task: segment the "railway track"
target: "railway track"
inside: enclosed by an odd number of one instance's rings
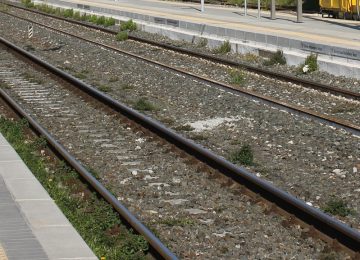
[[[73,37],[124,55],[131,57],[170,71],[198,80],[215,87],[251,98],[281,109],[284,109],[292,113],[299,115],[349,131],[356,135],[360,135],[360,126],[348,120],[346,120],[315,111],[273,98],[266,95],[260,94],[254,91],[236,87],[205,76],[202,76],[184,69],[173,66],[144,57],[121,49],[110,44],[102,43],[97,40],[92,40],[64,30],[55,28],[54,27],[12,14],[7,14],[9,15],[54,31],[65,35]],[[353,92],[330,87],[317,83],[304,80],[293,77],[293,79],[282,77],[281,79],[303,85],[317,85],[318,90],[320,85],[321,85],[322,91],[327,88],[326,92],[337,93],[335,94],[356,100],[360,100],[360,94]],[[228,65],[239,66],[239,64],[229,61],[208,55],[205,55],[194,52],[188,53],[188,50],[183,49],[164,44],[159,44],[155,42],[145,42],[148,40],[142,40],[146,43],[159,46],[189,55],[195,56]],[[252,71],[257,70],[257,73],[262,70],[261,74],[271,75],[271,77],[279,78],[281,74],[276,73],[259,68],[253,67]],[[86,27],[95,28],[99,30],[109,32],[108,29],[87,24]],[[83,25],[84,23],[70,20],[71,22]],[[56,17],[56,19],[69,20],[65,19]],[[140,41],[140,38],[135,38],[135,40]],[[47,14],[47,16],[54,17]]]
[[[28,41],[24,39],[18,43],[23,46],[33,46],[37,51],[32,50],[48,60],[54,61],[56,65],[67,69],[66,63],[75,64],[78,58],[82,68],[94,73],[94,77],[102,78],[107,77],[111,81],[111,74],[119,76],[119,80],[113,84],[113,90],[108,93],[113,97],[133,106],[134,102],[124,99],[124,94],[131,96],[133,91],[137,97],[157,95],[167,102],[170,100],[170,106],[165,106],[167,113],[162,110],[146,112],[185,135],[202,144],[225,158],[229,158],[228,154],[237,146],[245,141],[255,147],[257,164],[247,168],[292,194],[318,207],[324,208],[329,198],[339,196],[358,212],[358,179],[355,171],[360,168],[357,161],[358,155],[358,139],[341,131],[331,130],[324,124],[312,123],[300,117],[285,116],[282,112],[276,112],[277,109],[271,108],[269,113],[268,106],[253,106],[235,92],[226,91],[217,85],[196,79],[188,80],[186,75],[147,62],[103,47],[95,49],[92,43],[86,48],[86,41],[79,41],[83,49],[77,50],[79,45],[73,45],[72,37],[65,37],[61,34],[47,32],[40,34],[40,29],[36,29],[41,36],[46,38],[49,33],[51,41],[66,46],[57,51],[49,51],[53,47],[42,46],[40,41]],[[136,79],[138,72],[144,70],[146,75],[140,79],[140,84],[135,80],[133,84],[138,87],[128,90],[128,86],[117,86],[121,81],[129,82],[127,74]],[[350,215],[341,219],[356,228],[360,228],[357,216]],[[226,122],[214,129],[208,127],[217,122],[218,117]],[[74,75],[82,71],[71,65],[67,70]],[[121,64],[120,69],[115,73],[106,66],[114,67],[113,64]],[[100,40],[104,35],[94,34],[86,37]],[[97,80],[86,80],[95,86],[104,83]],[[91,55],[94,61],[83,59],[84,55]],[[128,70],[128,64],[137,64],[141,65]],[[160,78],[165,80],[156,80],[149,82],[149,75],[153,78]],[[168,118],[181,122],[169,123]],[[186,83],[182,84],[177,82],[177,77]],[[286,120],[278,120],[279,117],[286,117]],[[160,71],[160,75],[152,74],[156,71]],[[256,111],[251,113],[247,113],[248,109]],[[159,84],[164,84],[164,88],[159,88]],[[215,102],[214,97],[222,97]],[[65,25],[59,24],[65,31]],[[165,82],[171,82],[172,88]],[[189,123],[190,132],[186,129]],[[205,91],[197,91],[203,87]],[[272,162],[268,162],[268,158],[272,158]],[[68,49],[75,49],[69,53]],[[288,111],[279,107],[281,111]],[[181,127],[185,123],[185,130]],[[72,60],[71,56],[78,57]],[[51,20],[46,23],[51,25]],[[111,42],[104,45],[112,45]],[[160,52],[154,52],[155,56]]]
[[[121,184],[123,189],[130,193],[140,187],[148,183],[148,191],[144,190],[144,194],[138,199],[143,200],[144,206],[151,203],[145,199],[154,196],[154,191],[152,187],[158,187],[154,190],[166,190],[170,194],[181,193],[177,188],[182,181],[188,184],[186,189],[190,189],[191,183],[202,183],[206,175],[203,170],[196,174],[194,167],[185,165],[181,162],[170,161],[172,171],[178,169],[188,174],[171,176],[155,176],[154,171],[161,171],[167,168],[152,169],[150,165],[160,165],[165,163],[158,160],[160,156],[166,156],[168,149],[157,148],[143,141],[150,138],[154,134],[184,153],[187,161],[197,164],[205,165],[210,168],[213,176],[219,171],[243,187],[236,187],[233,195],[226,195],[240,201],[243,206],[250,207],[245,198],[238,195],[244,193],[254,194],[255,208],[257,204],[264,204],[267,212],[280,212],[288,218],[286,222],[290,225],[299,223],[306,227],[313,227],[304,232],[309,235],[313,233],[335,245],[337,241],[351,251],[354,257],[358,256],[360,241],[360,234],[356,231],[296,198],[264,181],[249,172],[230,163],[222,158],[166,128],[162,125],[143,115],[125,106],[117,101],[87,85],[73,77],[13,45],[1,37],[1,42],[9,48],[38,65],[48,73],[54,74],[62,80],[86,93],[107,107],[113,109],[111,113],[99,110],[97,105],[86,105],[88,98],[82,94],[80,99],[73,94],[80,92],[67,89],[46,80],[46,84],[29,82],[25,75],[16,71],[22,66],[12,58],[8,58],[6,53],[2,52],[1,78],[10,89],[0,91],[3,98],[29,120],[48,140],[50,144],[59,148],[52,137],[39,127],[27,113],[46,125],[67,148],[71,150],[86,163],[95,163],[97,159],[112,158],[120,162],[111,168],[109,161],[105,161],[95,167],[111,173],[106,179],[106,173],[103,177],[106,183],[112,178],[118,179],[114,186]],[[211,192],[233,185],[226,180],[220,186],[212,180],[203,185],[211,185],[210,194],[204,194],[199,197],[197,193],[201,190],[200,186],[193,187],[194,196],[201,201],[206,197],[213,198]],[[164,204],[160,208],[172,209],[173,213],[184,210],[181,205],[192,198],[188,197],[179,199],[163,199]],[[238,208],[232,201],[229,206],[223,205],[224,216],[231,216],[227,210],[235,210],[235,217],[227,220],[235,227],[244,226],[232,221],[239,221]],[[141,127],[129,134],[128,127],[118,127],[124,119],[120,120],[114,115],[114,111],[129,120]],[[208,207],[185,209],[193,217],[193,221],[197,221],[195,216],[205,214],[211,214]],[[268,225],[273,223],[266,223],[269,219],[263,218],[256,212],[253,220]],[[80,171],[85,170],[69,156],[71,165]],[[227,232],[236,232],[220,229],[224,233],[215,233],[217,237],[226,236]],[[114,197],[110,196],[106,199],[114,204],[118,203]],[[125,171],[132,171],[118,176],[119,167]],[[25,109],[21,109],[10,96],[16,99]],[[93,178],[85,174],[92,185],[96,182]],[[156,182],[147,183],[142,181],[155,178]],[[151,245],[155,242],[149,239],[149,233],[144,233]],[[60,152],[65,158],[68,153],[62,148]],[[195,224],[188,227],[191,231],[199,227]],[[142,216],[146,220],[155,210]],[[139,135],[139,131],[153,133],[148,135]],[[286,231],[275,229],[272,225],[270,230],[278,230],[280,234]],[[225,241],[226,245],[232,241],[231,236]],[[138,151],[142,151],[143,157],[137,156]],[[195,257],[182,252],[182,256]],[[140,205],[132,206],[140,211]],[[145,158],[153,158],[146,163]],[[139,169],[138,163],[145,168]],[[171,191],[167,190],[169,186],[173,187]],[[204,228],[204,222],[200,226]],[[129,185],[128,189],[124,184]]]
[[[360,93],[345,89],[324,84],[314,81],[298,78],[298,77],[282,73],[241,62],[219,57],[190,50],[180,47],[143,38],[131,35],[129,35],[129,39],[154,46],[199,58],[220,64],[230,66],[234,68],[241,68],[251,72],[277,79],[286,82],[328,93],[338,96],[349,98],[355,100],[360,100]],[[39,11],[22,7],[14,4],[8,4],[9,6],[30,12],[43,15],[51,18],[83,26],[92,29],[98,30],[113,35],[117,35],[118,31],[87,23],[57,16],[56,16]]]

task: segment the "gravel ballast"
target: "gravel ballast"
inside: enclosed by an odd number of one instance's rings
[[[27,12],[16,10],[16,15],[22,14],[23,17],[32,19],[37,18],[39,22],[44,23],[45,18],[46,24],[71,33],[75,32],[83,37],[101,42],[113,46],[117,46],[126,51],[140,55],[153,60],[157,61],[207,77],[242,88],[256,92],[298,106],[350,121],[360,125],[360,102],[355,101],[302,87],[298,85],[274,79],[254,73],[243,71],[243,70],[221,65],[215,63],[166,50],[146,44],[133,41],[127,41],[120,43],[116,42],[115,38],[108,34],[89,29],[76,25]],[[231,58],[234,56],[242,60],[250,58],[247,56],[240,56],[233,54],[229,54],[224,56]],[[348,84],[359,90],[358,82],[349,79]],[[286,66],[275,65],[272,69],[284,72]],[[154,38],[143,32],[135,32],[134,34],[147,38]],[[257,66],[261,66],[262,59],[252,57]],[[194,49],[194,45],[185,44],[185,47]],[[292,75],[293,67],[285,71]],[[334,81],[339,79],[330,76],[330,79]],[[234,77],[240,78],[236,83]],[[201,51],[199,47],[195,51]],[[316,75],[319,73],[312,73]]]
[[[25,39],[25,33],[20,30],[13,34],[5,30],[6,26],[14,24],[15,19],[1,15],[2,34],[15,43],[27,48],[38,55],[76,75],[83,77],[85,81],[100,87],[106,85],[110,90],[109,94],[115,98],[135,107],[139,97],[145,98],[157,108],[147,113],[221,155],[225,157],[245,144],[249,144],[253,148],[256,165],[247,167],[257,175],[270,181],[316,207],[325,207],[331,198],[339,198],[347,203],[355,214],[339,218],[359,229],[359,193],[359,138],[350,134],[288,113],[212,87],[158,68],[92,45],[35,27],[37,36],[31,43]],[[26,28],[26,24],[16,20],[16,24],[21,28]],[[352,122],[356,122],[358,116],[354,115]],[[348,112],[346,115],[351,119],[352,114]]]
[[[69,150],[85,165],[98,173],[101,180],[126,206],[157,233],[160,237],[181,259],[209,259],[270,258],[295,257],[313,259],[329,256],[347,257],[331,251],[323,242],[306,236],[306,232],[297,225],[289,225],[278,215],[270,213],[266,215],[262,206],[254,203],[250,198],[244,195],[236,184],[229,185],[226,180],[214,173],[199,170],[193,165],[185,163],[186,158],[182,159],[167,145],[160,145],[154,138],[133,130],[118,116],[105,111],[98,105],[89,103],[86,97],[79,97],[44,74],[35,71],[22,62],[16,60],[13,56],[1,51],[2,58],[0,68],[5,89],[33,116],[42,124]]]

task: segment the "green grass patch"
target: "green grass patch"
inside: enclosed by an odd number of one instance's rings
[[[330,214],[344,217],[354,213],[352,209],[349,208],[347,202],[346,202],[339,198],[331,198],[322,208],[323,211]]]
[[[121,89],[125,90],[129,90],[134,89],[134,86],[129,84],[125,84],[121,86]]]
[[[29,8],[33,8],[34,7],[34,3],[30,0],[22,0],[21,2],[25,7]]]
[[[249,166],[252,165],[254,165],[254,159],[253,152],[250,146],[251,145],[245,144],[247,145],[244,145],[238,150],[230,154],[229,159],[231,162]]]
[[[229,41],[228,40],[226,41],[221,45],[218,48],[214,49],[214,53],[220,54],[224,54],[230,52],[231,50],[231,45]]]
[[[194,129],[191,125],[187,124],[183,125],[179,125],[181,126],[174,127],[174,130],[179,131],[193,131]]]
[[[137,100],[134,106],[134,109],[141,111],[150,111],[155,110],[155,106],[150,102],[146,99],[145,98],[141,98]]]
[[[199,141],[208,140],[208,137],[202,134],[194,134],[196,135],[192,135],[191,138],[192,139],[195,141]]]
[[[116,40],[119,41],[124,41],[128,39],[128,32],[126,31],[120,31],[116,36]]]
[[[101,85],[97,88],[101,91],[104,92],[110,92],[112,90],[110,86],[106,85]]]
[[[74,76],[79,79],[85,79],[88,77],[84,74],[86,73],[80,72],[78,74],[77,72]]]
[[[79,11],[75,11],[77,12],[74,12],[74,14],[72,18],[79,21],[80,19],[81,21],[81,15]]]
[[[196,46],[199,48],[205,48],[207,46],[208,42],[209,41],[205,38],[200,38],[197,43]]]
[[[260,61],[262,59],[259,56],[252,53],[247,53],[243,56],[243,60],[246,62],[252,63],[256,63]]]
[[[277,50],[276,52],[271,55],[269,59],[264,62],[265,67],[266,66],[270,66],[277,65],[277,64],[284,65],[286,64],[286,60],[284,56],[282,51],[281,50]]]
[[[120,31],[130,31],[128,32],[135,31],[137,28],[137,24],[131,19],[125,22],[121,22],[120,27]]]
[[[113,83],[119,81],[119,78],[116,76],[112,77],[109,79],[110,84],[111,83]]]
[[[66,18],[72,18],[74,14],[74,13],[73,9],[66,9],[65,11],[64,9],[63,16]]]
[[[237,70],[231,70],[230,72],[231,82],[232,84],[239,85],[243,84],[245,80],[245,76],[244,72]]]
[[[44,82],[43,80],[38,78],[34,77],[35,76],[29,73],[25,72],[21,74],[28,82],[38,84],[43,84]]]
[[[25,7],[30,8],[34,8],[38,10],[46,13],[53,14],[67,18],[71,18],[75,20],[83,21],[87,21],[95,24],[104,26],[106,27],[115,25],[115,19],[111,17],[109,18],[104,17],[106,16],[89,15],[85,13],[82,13],[82,14],[78,11],[73,12],[75,11],[72,9],[67,9],[55,8],[46,4],[39,4],[35,5],[31,0],[22,0],[22,3]],[[132,28],[134,27],[129,26]]]
[[[99,25],[105,25],[106,20],[105,16],[99,16],[101,17],[97,17],[96,24]]]
[[[11,144],[19,154],[26,164],[57,204],[65,215],[98,257],[106,257],[106,259],[146,259],[146,255],[148,250],[148,245],[143,237],[129,231],[121,222],[118,213],[114,211],[110,205],[102,199],[69,167],[64,163],[60,161],[54,161],[51,157],[41,155],[39,150],[45,148],[46,143],[45,139],[41,138],[30,137],[24,133],[29,124],[24,120],[16,121],[0,118],[0,131]]]
[[[4,12],[8,12],[10,9],[11,8],[7,5],[2,3],[0,3],[0,11]]]
[[[114,18],[110,17],[111,18],[106,18],[104,25],[105,26],[107,27],[115,25],[115,21],[116,21]]]

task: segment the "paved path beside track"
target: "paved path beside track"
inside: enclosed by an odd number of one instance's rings
[[[257,10],[248,9],[248,16],[244,17],[244,9],[235,7],[224,7],[212,5],[205,5],[205,13],[200,13],[200,4],[149,0],[66,0],[66,2],[70,2],[86,4],[118,9],[119,8],[123,11],[132,12],[171,19],[183,20],[210,25],[242,30],[252,32],[271,34],[301,40],[314,41],[320,43],[326,43],[343,47],[349,46],[360,50],[360,21],[354,21],[329,18],[323,18],[318,14],[304,14],[303,23],[296,23],[296,12],[291,13],[277,12],[277,20],[269,20],[270,14],[268,11],[262,11],[262,19],[257,19]]]
[[[0,260],[22,260],[63,259],[92,260],[97,259],[94,254],[55,204],[48,194],[23,162],[15,151],[0,133]]]

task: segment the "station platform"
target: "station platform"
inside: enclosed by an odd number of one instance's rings
[[[0,133],[0,260],[40,260],[47,259],[88,260],[93,260],[98,259],[69,222],[48,194],[23,162],[18,155]]]
[[[231,43],[233,52],[259,54],[271,52],[282,49],[289,65],[298,65],[311,53],[318,53],[319,68],[336,75],[343,75],[360,78],[360,22],[356,21],[330,18],[326,17],[322,18],[320,14],[303,14],[303,23],[297,23],[296,12],[276,12],[276,20],[270,20],[270,11],[261,11],[261,18],[257,18],[258,10],[248,9],[246,17],[244,13],[244,9],[239,7],[229,7],[205,4],[205,11],[201,12],[200,0],[198,4],[167,1],[150,0],[35,0],[37,4],[41,2],[60,7],[73,8],[82,12],[111,16],[123,21],[130,18],[136,21],[143,31],[162,34],[176,40],[195,42],[202,38],[207,39],[208,47],[215,48],[227,40]]]

